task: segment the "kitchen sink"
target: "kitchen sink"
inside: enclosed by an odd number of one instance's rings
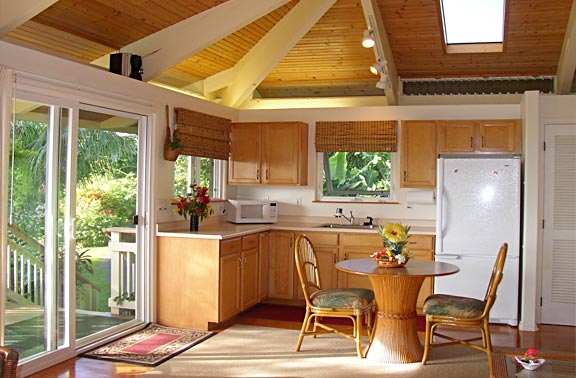
[[[352,224],[332,223],[326,223],[328,224],[323,224],[315,227],[322,228],[333,228],[352,229],[372,229],[376,226],[374,225],[370,225]]]

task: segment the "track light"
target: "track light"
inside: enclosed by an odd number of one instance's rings
[[[384,70],[384,69],[387,63],[388,62],[384,59],[385,60],[378,60],[380,61],[374,64],[370,67],[370,72],[375,75],[386,72]]]
[[[362,46],[366,48],[370,48],[374,46],[375,44],[375,42],[371,31],[370,30],[366,30],[365,29],[364,34],[362,41]]]
[[[381,77],[379,81],[376,83],[376,87],[380,89],[388,89],[389,85],[388,80],[388,75],[385,73],[381,73]]]

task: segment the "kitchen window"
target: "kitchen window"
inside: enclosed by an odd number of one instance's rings
[[[325,152],[320,154],[322,161],[322,198],[327,199],[358,200],[364,198],[391,198],[391,180],[392,154],[388,152]]]
[[[398,122],[393,120],[378,120],[374,121],[322,121],[316,122],[315,139],[315,147],[318,154],[317,178],[317,199],[328,201],[370,201],[388,199],[392,197],[391,189],[392,187],[393,169],[397,147]]]
[[[174,195],[176,195],[189,192],[189,188],[191,184],[195,183],[200,186],[204,186],[209,189],[208,194],[214,199],[223,199],[224,195],[222,191],[224,180],[223,174],[224,170],[224,161],[217,159],[180,155],[176,161],[175,166],[175,174]]]

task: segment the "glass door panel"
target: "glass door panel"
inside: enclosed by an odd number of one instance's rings
[[[137,252],[137,230],[134,224],[137,202],[138,116],[95,107],[81,106],[79,115],[77,154],[76,197],[76,338],[86,344],[102,333],[135,319],[136,314]]]
[[[15,101],[16,112],[10,133],[11,145],[9,164],[9,178],[8,250],[6,257],[7,274],[4,339],[3,344],[18,350],[23,360],[36,355],[56,350],[67,345],[66,333],[69,329],[65,312],[67,307],[65,283],[69,276],[66,269],[66,252],[63,228],[64,220],[65,178],[67,174],[67,140],[67,136],[70,109],[23,101]]]

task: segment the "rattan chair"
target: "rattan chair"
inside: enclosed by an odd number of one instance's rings
[[[0,356],[1,360],[0,365],[0,378],[16,378],[16,369],[18,364],[19,356],[17,351],[11,348],[0,346]]]
[[[373,317],[373,313],[375,309],[374,292],[369,289],[354,288],[322,289],[319,272],[317,257],[311,242],[305,235],[299,235],[295,244],[295,263],[306,303],[306,312],[295,351],[299,351],[305,335],[315,337],[323,332],[318,328],[355,340],[358,357],[363,358],[362,337],[363,324],[365,319],[368,329],[368,336],[371,336]],[[322,318],[347,318],[352,320],[353,330],[349,333],[335,328],[322,322]]]
[[[422,364],[426,364],[431,348],[460,344],[486,352],[491,376],[492,376],[492,347],[489,326],[489,313],[496,299],[497,289],[503,277],[503,270],[507,252],[508,246],[505,242],[499,250],[484,299],[482,300],[472,298],[438,294],[430,296],[425,301],[423,309],[426,316],[426,331],[424,343],[424,350]],[[436,332],[437,326],[448,326],[480,329],[481,337],[459,339]],[[450,342],[433,343],[434,335]],[[482,339],[482,345],[470,343]]]

